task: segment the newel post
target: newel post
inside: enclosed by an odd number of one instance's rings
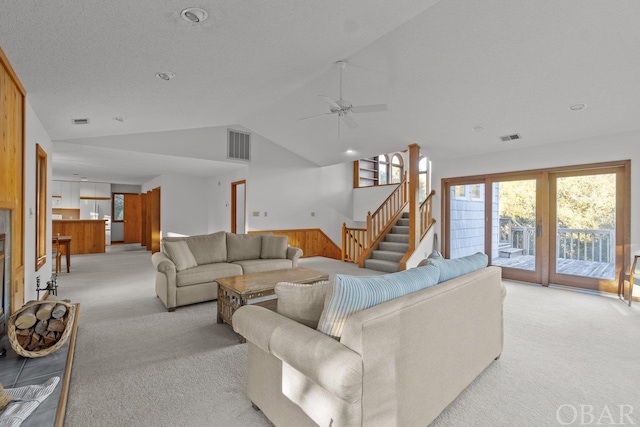
[[[372,233],[372,216],[370,211],[368,211],[366,222],[366,248],[363,249],[367,249],[371,247]]]
[[[419,213],[419,168],[420,146],[416,144],[411,144],[409,147],[409,189],[408,193],[409,203],[409,250],[414,252],[420,240]]]

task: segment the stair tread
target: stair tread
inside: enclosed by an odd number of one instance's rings
[[[365,261],[365,267],[374,270],[388,272],[395,272],[399,271],[399,267],[397,262],[392,262],[383,260],[375,259],[369,259]]]

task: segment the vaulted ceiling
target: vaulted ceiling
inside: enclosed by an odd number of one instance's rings
[[[0,17],[0,44],[27,90],[29,102],[54,142],[53,162],[54,176],[100,168],[106,181],[140,184],[162,170],[206,174],[229,166],[215,157],[184,155],[185,140],[176,145],[174,153],[161,153],[141,167],[143,155],[136,148],[136,134],[238,124],[321,166],[354,160],[345,150],[354,149],[356,158],[396,150],[417,142],[431,158],[450,158],[640,129],[640,85],[637,78],[640,67],[640,2],[633,0],[499,0],[476,2],[461,0],[347,0],[299,1],[289,0],[235,0],[207,1],[165,0],[50,2],[31,0],[2,0]],[[354,130],[342,124],[338,138],[338,116],[332,115],[300,121],[305,117],[329,112],[329,107],[318,95],[339,98],[339,71],[334,62],[347,61],[343,76],[343,96],[354,105],[387,103],[389,112],[353,114],[359,125]],[[186,7],[201,7],[210,17],[200,24],[187,23],[179,14]],[[130,135],[128,147],[111,147],[108,136]],[[154,76],[159,72],[174,72],[176,77],[167,82]],[[504,143],[499,136],[518,133],[522,139]],[[73,118],[90,118],[88,125],[72,125]],[[587,107],[575,112],[568,107],[582,103]]]

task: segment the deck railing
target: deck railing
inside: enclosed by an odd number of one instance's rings
[[[615,236],[615,230],[589,229],[558,228],[556,240],[556,256],[560,259],[566,259],[610,263],[615,262],[615,249],[616,245]],[[523,255],[535,255],[535,227],[516,226],[512,225],[510,228],[509,242],[513,248],[523,249]]]

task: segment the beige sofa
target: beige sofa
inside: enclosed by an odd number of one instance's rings
[[[403,426],[427,426],[489,365],[500,356],[503,346],[503,311],[504,290],[499,267],[486,267],[352,314],[347,318],[339,341],[314,329],[258,306],[246,306],[238,310],[233,317],[233,328],[248,340],[248,369],[247,396],[277,426]]]
[[[302,249],[288,246],[286,236],[280,236],[256,234],[235,234],[224,232],[218,232],[213,234],[182,237],[166,237],[162,239],[161,251],[152,255],[152,262],[157,271],[155,283],[156,294],[170,312],[177,307],[195,303],[217,299],[217,285],[215,279],[287,268],[297,267],[298,260],[302,255]]]

